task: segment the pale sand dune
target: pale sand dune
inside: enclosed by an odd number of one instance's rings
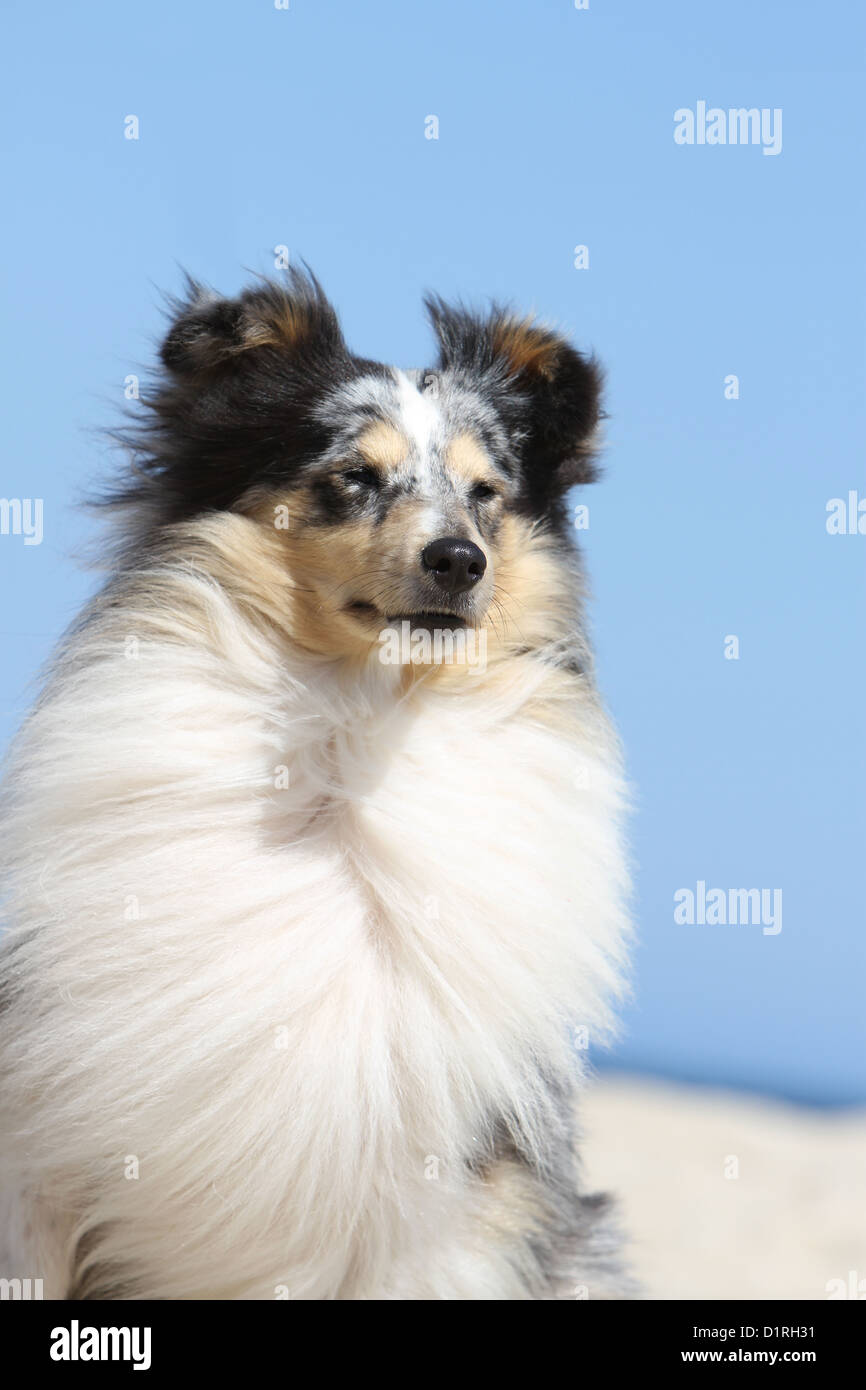
[[[860,1297],[866,1299],[866,1112],[813,1111],[736,1093],[696,1088],[643,1079],[606,1076],[593,1082],[583,1110],[587,1175],[592,1186],[617,1192],[630,1241],[633,1266],[649,1298],[674,1299],[801,1298],[826,1300],[828,1280],[863,1281]],[[732,1156],[738,1160],[739,1177],[725,1177]]]

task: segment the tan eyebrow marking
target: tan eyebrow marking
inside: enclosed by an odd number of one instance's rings
[[[385,468],[396,468],[408,455],[410,446],[407,438],[396,428],[385,421],[377,421],[366,427],[357,440],[357,448],[367,462]]]
[[[445,466],[459,474],[470,483],[475,483],[495,477],[490,464],[490,460],[475,436],[469,433],[462,433],[454,438],[449,444],[445,452]]]

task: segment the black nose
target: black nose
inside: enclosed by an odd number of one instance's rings
[[[473,587],[485,573],[487,562],[484,552],[475,544],[470,541],[453,537],[442,537],[431,542],[423,549],[421,558],[423,567],[443,590],[452,595],[457,595]]]

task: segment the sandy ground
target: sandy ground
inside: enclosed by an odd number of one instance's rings
[[[687,1087],[643,1079],[604,1076],[594,1082],[583,1106],[584,1152],[590,1185],[618,1193],[634,1269],[648,1297],[663,1299],[825,1299],[846,1289],[846,1297],[866,1298],[866,1111],[812,1111],[735,1093]]]

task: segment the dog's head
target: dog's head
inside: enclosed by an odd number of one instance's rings
[[[223,509],[248,516],[272,534],[306,612],[304,631],[316,649],[341,654],[361,650],[388,624],[407,619],[414,628],[480,626],[489,618],[531,623],[530,607],[552,603],[551,539],[562,532],[564,494],[571,485],[593,479],[592,439],[599,419],[600,372],[596,364],[551,331],[496,308],[484,317],[431,299],[426,302],[439,343],[438,363],[429,370],[403,371],[357,357],[347,348],[334,311],[314,278],[292,271],[282,284],[267,283],[225,300],[191,283],[161,350],[166,376],[151,401],[155,421],[148,433],[147,486],[163,521],[181,521]]]

